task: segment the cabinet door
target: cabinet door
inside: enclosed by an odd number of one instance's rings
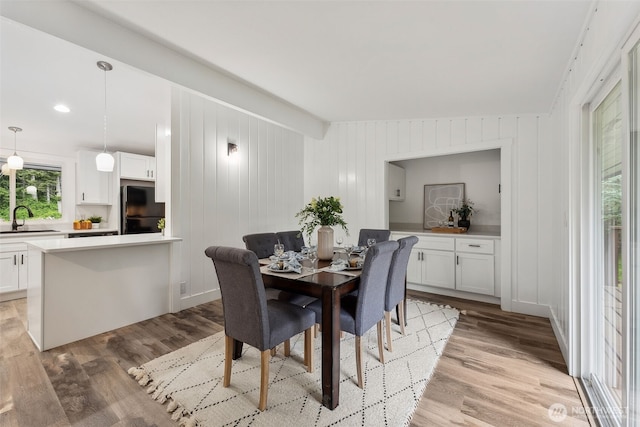
[[[18,282],[19,278],[18,273],[18,252],[0,252],[0,292],[4,292],[18,290]]]
[[[152,157],[143,155],[128,153],[119,153],[119,163],[120,177],[123,178],[141,180],[155,180],[155,159]]]
[[[457,253],[456,258],[456,289],[471,292],[490,295],[494,295],[494,257],[490,255],[466,253]]]
[[[420,250],[412,249],[407,268],[407,282],[422,284],[422,251]]]
[[[79,152],[76,173],[77,204],[111,205],[111,181],[112,173],[98,171],[96,167],[95,158],[98,153],[94,152]]]
[[[405,198],[405,170],[398,166],[392,164],[388,164],[388,177],[387,175],[388,183],[388,199],[396,201],[403,201]]]
[[[454,252],[423,250],[422,283],[427,285],[455,289],[455,271]]]

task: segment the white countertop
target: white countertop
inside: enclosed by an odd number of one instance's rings
[[[391,231],[393,235],[394,234],[410,235],[423,236],[432,236],[449,237],[462,238],[466,237],[481,238],[489,238],[493,239],[500,238],[501,236],[500,232],[484,231],[469,231],[465,233],[445,233],[433,232],[430,230],[400,230],[396,229]]]
[[[63,252],[89,250],[129,246],[135,246],[155,244],[166,244],[183,240],[180,238],[163,236],[159,233],[145,233],[143,234],[137,234],[91,237],[71,239],[53,239],[31,240],[26,242],[28,245],[38,249],[45,253]]]
[[[8,233],[0,234],[0,241],[5,241],[8,243],[19,242],[23,239],[33,240],[34,237],[57,236],[64,236],[72,234],[98,234],[103,233],[118,232],[118,228],[96,228],[80,230],[76,230],[71,228],[62,228],[53,226],[51,227],[46,227],[46,229],[52,228],[52,231],[36,232],[27,230],[14,233]],[[45,229],[45,227],[40,227],[40,229]]]

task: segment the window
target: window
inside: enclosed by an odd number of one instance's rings
[[[31,164],[25,163],[23,170],[10,171],[8,175],[3,175],[0,181],[0,218],[6,221],[12,221],[11,214],[12,207],[23,205],[28,207],[34,214],[33,220],[39,219],[44,220],[60,219],[62,215],[61,181],[62,177],[61,168],[57,166]],[[25,219],[29,216],[25,210],[18,210],[17,215],[18,219]]]

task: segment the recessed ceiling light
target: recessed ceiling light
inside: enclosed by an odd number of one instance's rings
[[[57,111],[62,113],[66,113],[70,112],[69,106],[68,108],[67,106],[60,104],[59,104],[54,107],[54,109]]]

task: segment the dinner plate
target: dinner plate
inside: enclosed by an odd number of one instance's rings
[[[362,270],[362,266],[358,266],[360,267],[345,267],[344,270],[349,271],[358,270]]]
[[[269,271],[280,273],[288,273],[295,272],[295,270],[290,267],[283,269],[274,268],[270,266],[266,266]]]

